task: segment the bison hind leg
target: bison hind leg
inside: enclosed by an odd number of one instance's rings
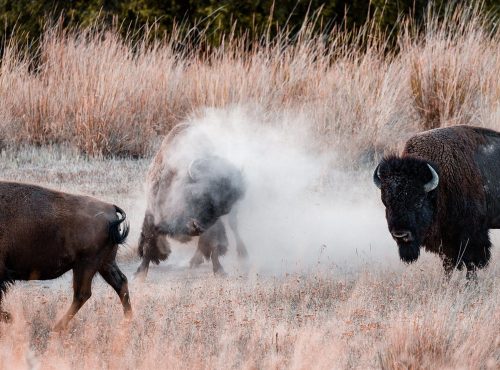
[[[8,288],[13,282],[13,281],[9,279],[10,280],[0,280],[0,322],[11,322],[12,318],[10,314],[2,309],[2,301],[5,294]]]
[[[104,264],[99,270],[100,274],[104,279],[115,291],[118,295],[122,304],[126,318],[130,318],[132,311],[130,301],[130,297],[128,287],[128,282],[126,277],[121,271],[114,260]]]
[[[92,264],[77,264],[73,269],[73,300],[71,306],[63,317],[59,320],[54,329],[56,331],[60,331],[66,329],[70,321],[76,314],[84,304],[91,296],[92,292],[91,291],[93,277],[97,271],[96,267]]]

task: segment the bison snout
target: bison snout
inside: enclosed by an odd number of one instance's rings
[[[391,234],[395,240],[400,241],[409,242],[413,240],[413,236],[411,232],[408,230],[393,230],[395,231],[391,231]]]

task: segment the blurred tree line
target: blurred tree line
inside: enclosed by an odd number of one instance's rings
[[[174,24],[197,25],[206,32],[211,42],[218,43],[222,35],[232,31],[238,34],[245,33],[252,37],[261,36],[265,30],[272,33],[279,29],[287,28],[291,33],[300,28],[307,16],[314,17],[316,27],[325,30],[335,25],[339,25],[349,30],[362,25],[369,19],[380,29],[395,34],[397,30],[397,20],[402,16],[412,15],[418,23],[424,19],[428,5],[432,3],[436,11],[443,12],[446,5],[457,1],[435,0],[351,0],[241,0],[237,1],[193,0],[71,0],[67,1],[43,0],[0,0],[0,19],[3,24],[0,30],[1,40],[7,40],[14,34],[35,41],[43,31],[45,25],[60,21],[64,27],[97,25],[101,26],[116,25],[123,31],[140,30],[143,25],[154,23],[153,36],[159,36],[170,31]],[[500,0],[484,0],[484,10],[495,16],[500,16]]]

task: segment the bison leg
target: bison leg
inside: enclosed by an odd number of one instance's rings
[[[488,265],[491,255],[490,249],[491,247],[491,243],[489,239],[489,234],[488,229],[485,229],[467,238],[467,243],[460,244],[466,246],[461,257],[461,263],[467,268],[466,278],[469,280],[475,280],[477,277],[477,269],[483,268]]]
[[[6,267],[5,267],[3,262],[0,259],[0,322],[10,322],[11,320],[11,315],[7,312],[2,309],[2,304],[3,298],[6,292],[8,287],[12,282],[9,278]]]
[[[212,251],[211,256],[211,258],[213,266],[213,270],[214,274],[226,275],[224,274],[226,274],[219,260],[219,253],[220,255],[218,248],[216,248]]]
[[[92,280],[97,270],[88,266],[79,266],[81,265],[73,267],[73,288],[74,292],[73,301],[69,309],[56,325],[54,329],[60,331],[66,328],[69,322],[76,314],[83,305],[91,296],[91,288]]]
[[[7,281],[0,279],[0,322],[10,322],[11,320],[11,315],[7,312],[2,309],[2,301],[5,294],[10,281]]]
[[[197,250],[191,259],[190,264],[193,267],[198,265],[203,261],[203,257],[212,260],[213,268],[214,273],[226,274],[220,263],[219,257],[225,254],[227,250],[228,244],[227,236],[225,230],[224,225],[220,219],[216,223],[202,234],[200,236]]]
[[[456,259],[446,256],[442,256],[442,263],[444,270],[446,279],[448,280],[450,279],[453,272],[456,267]]]
[[[150,261],[149,258],[145,257],[144,256],[137,270],[134,274],[134,279],[136,279],[140,281],[144,281],[147,275],[149,268]]]
[[[104,279],[116,292],[120,298],[126,317],[130,318],[132,314],[127,278],[126,277],[117,266],[115,261],[111,262],[112,263],[107,263],[98,270],[100,274]]]
[[[234,233],[234,235],[236,240],[236,244],[237,252],[239,258],[244,259],[248,257],[248,253],[245,245],[241,238],[238,230],[237,217],[237,210],[235,209],[229,214],[228,218],[229,220],[229,224]]]
[[[149,268],[150,261],[157,264],[161,261],[166,260],[171,252],[169,244],[165,236],[158,233],[154,224],[154,219],[151,214],[147,213],[144,219],[140,238],[138,251],[142,261],[135,274],[134,275],[135,278],[143,281],[146,278]]]
[[[225,254],[227,250],[228,244],[227,236],[225,230],[224,225],[220,219],[204,233],[200,237],[198,245],[198,250],[207,257],[210,256],[212,261],[213,269],[214,273],[225,274],[224,270],[221,264],[220,265],[219,257]]]
[[[467,271],[466,274],[466,279],[469,281],[473,281],[474,283],[477,279],[477,269],[475,265],[473,264],[466,264]]]
[[[195,253],[191,259],[190,262],[190,268],[194,268],[199,266],[202,262],[203,263],[204,258],[204,254],[203,253],[200,249],[200,247],[199,245]]]

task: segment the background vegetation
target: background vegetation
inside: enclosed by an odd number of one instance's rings
[[[253,38],[262,36],[263,29],[275,34],[286,28],[296,33],[307,17],[314,13],[318,19],[316,27],[324,31],[340,25],[346,30],[352,30],[370,21],[378,28],[388,31],[398,31],[400,18],[411,15],[416,23],[421,24],[425,17],[428,7],[432,6],[437,14],[443,15],[447,6],[459,2],[440,0],[351,0],[285,0],[281,1],[269,0],[241,0],[237,1],[195,0],[168,0],[164,1],[152,0],[92,0],[88,1],[0,0],[0,20],[3,24],[0,31],[0,36],[7,39],[16,33],[30,40],[36,40],[43,32],[46,25],[60,20],[66,27],[98,25],[105,26],[120,25],[123,33],[127,33],[131,29],[138,30],[145,25],[155,23],[155,35],[160,37],[169,33],[180,23],[204,29],[211,43],[218,44],[223,36],[234,31],[239,35],[248,34]],[[496,0],[485,0],[483,4],[483,11],[494,16],[500,15],[500,3]],[[468,1],[463,3],[475,4],[479,1]]]
[[[389,38],[370,21],[351,31],[337,25],[327,32],[317,32],[318,18],[307,18],[293,37],[286,27],[277,30],[275,35],[256,40],[229,32],[224,34],[223,41],[214,45],[210,30],[201,27],[176,24],[160,39],[151,38],[153,29],[142,29],[139,36],[123,36],[121,27],[102,28],[102,24],[72,29],[59,23],[46,28],[40,36],[38,46],[28,49],[12,40],[5,45],[0,71],[0,147],[10,146],[63,144],[76,148],[84,154],[140,157],[152,154],[161,136],[177,123],[207,107],[220,108],[241,105],[261,113],[259,120],[271,124],[287,121],[287,117],[294,117],[316,137],[314,151],[337,149],[347,163],[356,166],[397,147],[410,135],[420,130],[447,125],[465,123],[499,128],[498,109],[500,94],[500,33],[496,27],[496,18],[487,17],[480,5],[447,8],[444,16],[429,10],[422,28],[414,18],[401,19],[397,24],[399,31],[392,41],[398,52],[388,52]]]

